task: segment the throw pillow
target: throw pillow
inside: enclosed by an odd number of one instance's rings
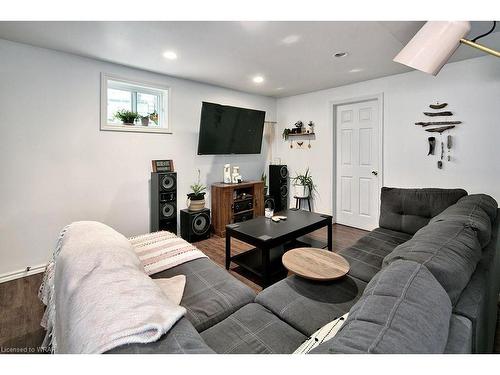
[[[348,312],[342,316],[328,323],[315,332],[295,350],[293,354],[306,354],[321,344],[333,338],[340,329],[344,323],[348,316]]]
[[[183,296],[186,280],[186,275],[178,275],[170,278],[165,278],[153,279],[154,281],[160,288],[169,300],[179,306]]]

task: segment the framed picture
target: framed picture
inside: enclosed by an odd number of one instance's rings
[[[152,168],[153,172],[174,172],[174,169],[173,160],[152,160]]]

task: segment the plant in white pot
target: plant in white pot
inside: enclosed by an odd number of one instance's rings
[[[198,178],[196,183],[190,186],[192,192],[187,194],[188,200],[187,198],[188,211],[202,211],[205,207],[205,201],[206,187],[200,183],[200,169],[198,169]]]
[[[299,198],[313,197],[316,190],[316,186],[313,181],[312,177],[310,173],[309,168],[307,168],[305,174],[298,174],[292,178],[294,189],[294,195]]]

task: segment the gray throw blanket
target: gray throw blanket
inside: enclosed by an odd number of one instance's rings
[[[130,242],[122,235],[102,223],[86,221],[71,223],[62,232],[57,245],[53,261],[48,268],[40,292],[41,299],[47,306],[46,314],[42,322],[48,331],[44,346],[50,346],[55,353],[102,353],[124,344],[154,342],[167,332],[185,313],[185,309],[169,301],[157,284],[147,275]]]

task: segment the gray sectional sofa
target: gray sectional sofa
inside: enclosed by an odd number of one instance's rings
[[[486,195],[468,195],[463,189],[408,189],[382,188],[380,226],[351,246],[339,252],[350,262],[351,269],[347,276],[335,282],[319,283],[291,276],[273,285],[256,295],[247,287],[208,259],[198,259],[152,276],[165,278],[184,273],[188,279],[181,304],[187,309],[187,315],[178,322],[172,330],[155,343],[126,345],[113,350],[108,353],[292,353],[317,329],[347,312],[349,316],[335,337],[314,349],[311,353],[485,353],[493,350],[500,279],[500,231],[497,201]]]

